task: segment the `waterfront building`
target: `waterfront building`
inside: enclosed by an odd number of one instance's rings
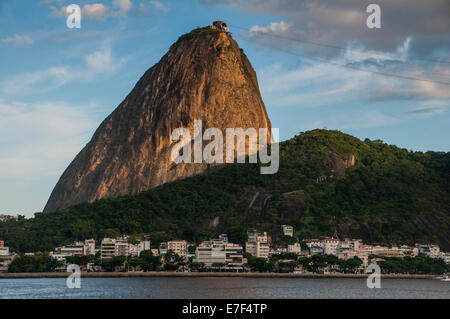
[[[292,245],[288,245],[287,252],[290,253],[294,253],[300,255],[301,253],[301,247],[300,243],[296,243]]]
[[[82,242],[76,242],[72,244],[56,248],[54,253],[52,255],[53,258],[60,260],[64,260],[64,257],[71,256],[80,256],[95,255],[95,239],[89,239]]]
[[[187,255],[187,242],[184,240],[175,240],[167,242],[167,250],[171,250],[173,253],[183,257],[186,257]]]
[[[8,269],[9,264],[12,262],[17,255],[18,254],[12,253],[10,252],[9,247],[5,246],[4,241],[0,241],[0,271],[7,271]]]
[[[324,254],[324,243],[319,239],[306,239],[302,241],[307,245],[311,256],[312,255],[319,254]]]
[[[136,257],[140,255],[141,251],[150,250],[150,240],[148,240],[143,237],[139,237],[144,240],[139,240],[137,244],[133,244],[129,242],[129,236],[123,236],[115,239],[109,238],[104,238],[101,243],[100,253],[102,259],[106,258],[110,258],[116,256],[132,256]]]
[[[246,242],[245,251],[253,256],[260,258],[264,258],[267,259],[269,254],[269,249],[270,249],[268,241],[268,237],[266,232],[262,233],[259,233],[255,230],[253,229],[248,231],[248,241]]]
[[[9,247],[5,247],[3,239],[1,242],[0,240],[0,256],[4,256],[9,255]]]
[[[135,257],[139,256],[142,251],[150,250],[150,240],[145,239],[141,239],[137,244],[129,244],[129,255]]]
[[[104,238],[101,242],[101,257],[102,259],[109,258],[116,256],[116,239],[108,238]]]
[[[338,247],[340,242],[340,240],[336,238],[326,238],[322,240],[323,244],[322,246],[324,251],[324,254],[333,255],[337,256]]]
[[[224,240],[224,236],[222,239],[211,239],[200,244],[196,249],[195,262],[204,263],[206,267],[211,267],[215,264],[224,264],[226,269],[231,269],[238,270],[243,268],[243,247],[237,244],[230,243]]]
[[[440,258],[440,248],[438,245],[434,245],[430,244],[431,245],[415,244],[416,248],[418,248],[419,252],[419,253],[424,254],[432,258]]]
[[[164,256],[168,251],[167,246],[168,248],[167,242],[162,242],[161,244],[160,242],[159,249],[159,254],[160,256]]]

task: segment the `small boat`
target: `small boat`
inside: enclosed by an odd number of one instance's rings
[[[447,276],[443,276],[441,280],[442,281],[450,281],[450,279],[449,275],[445,275]]]

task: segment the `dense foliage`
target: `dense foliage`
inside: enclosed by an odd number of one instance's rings
[[[247,264],[251,271],[260,272],[293,272],[296,267],[300,264],[303,268],[305,270],[309,272],[318,273],[322,272],[326,269],[330,271],[346,273],[355,273],[362,264],[363,262],[360,258],[356,257],[348,260],[338,259],[337,256],[331,255],[322,255],[318,254],[310,257],[301,256],[291,253],[285,253],[283,254],[274,255],[269,259],[259,258],[246,254]]]
[[[361,140],[337,131],[313,130],[302,134],[282,143],[280,147],[280,168],[278,173],[273,175],[261,175],[257,164],[232,164],[194,177],[168,184],[134,195],[101,200],[90,204],[86,203],[48,213],[36,213],[34,218],[0,223],[0,236],[14,251],[23,252],[53,250],[56,246],[88,238],[99,239],[120,234],[151,234],[152,245],[165,240],[180,238],[198,242],[214,235],[225,232],[229,234],[230,242],[245,243],[247,227],[255,227],[262,231],[269,231],[276,242],[283,242],[280,225],[288,223],[294,226],[296,237],[303,238],[327,235],[361,237],[367,242],[395,242],[399,243],[430,242],[440,242],[441,246],[449,248],[450,220],[450,153],[414,152],[385,144],[380,141]],[[356,156],[356,165],[347,169],[345,178],[337,178],[329,163],[329,151],[345,159],[350,155]],[[304,189],[305,199],[297,203],[286,199],[282,194]],[[265,195],[260,205],[249,205],[256,192]],[[216,217],[220,217],[218,226],[214,227],[210,224]],[[317,183],[318,176],[327,176],[325,181]]]
[[[62,263],[51,257],[47,254],[42,254],[38,255],[30,256],[24,255],[12,261],[8,268],[9,272],[17,273],[32,272],[53,272],[59,267],[63,265]]]
[[[387,258],[383,257],[384,260],[379,262],[378,263],[383,273],[411,274],[442,274],[450,271],[450,265],[445,263],[444,259],[436,258],[432,258],[422,255],[414,258],[409,257],[401,258]]]

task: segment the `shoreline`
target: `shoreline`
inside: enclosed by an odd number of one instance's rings
[[[370,274],[341,274],[337,273],[325,274],[301,273],[261,273],[247,272],[243,273],[225,272],[81,272],[81,278],[117,278],[156,277],[184,277],[188,278],[215,277],[257,278],[335,278],[367,278]],[[0,279],[40,278],[66,278],[71,274],[67,272],[53,272],[51,273],[0,273]],[[381,279],[433,279],[439,276],[437,275],[421,274],[382,274]]]

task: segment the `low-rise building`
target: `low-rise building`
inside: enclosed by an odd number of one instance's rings
[[[324,254],[324,243],[319,239],[306,239],[302,241],[307,245],[311,256],[312,255],[319,254]]]
[[[116,256],[139,256],[141,252],[146,250],[150,250],[150,240],[143,238],[135,244],[131,243],[128,236],[123,236],[115,239],[109,238],[104,238],[101,243],[101,247],[100,251],[102,259],[106,258],[110,258]]]
[[[418,248],[419,252],[419,253],[424,254],[432,258],[440,258],[440,248],[438,245],[428,244],[422,245],[424,244],[415,244],[416,248]]]
[[[89,239],[82,242],[76,242],[72,244],[56,248],[54,253],[52,255],[53,258],[60,260],[64,260],[64,257],[71,256],[82,256],[95,255],[95,239]]]
[[[224,264],[226,269],[238,270],[243,268],[243,247],[237,244],[230,243],[222,239],[211,239],[202,243],[196,248],[196,253],[194,261],[205,264],[206,267],[211,267],[215,264]]]
[[[283,235],[286,236],[293,237],[294,232],[293,231],[293,226],[287,225],[282,225],[282,227]]]
[[[300,255],[301,253],[301,247],[300,243],[296,243],[292,245],[288,245],[287,252],[290,253],[294,253]]]
[[[4,241],[0,241],[0,271],[7,271],[8,269],[9,264],[12,262],[17,255],[18,254],[12,253],[10,252],[9,247],[5,246]]]
[[[441,258],[448,264],[450,264],[450,253],[446,252],[448,253],[441,252]]]
[[[161,244],[160,242],[159,249],[159,254],[160,256],[164,256],[168,251],[168,247],[167,242],[162,242]]]
[[[336,238],[326,238],[322,240],[323,244],[323,246],[324,254],[337,256],[339,243],[340,243],[340,240]]]

